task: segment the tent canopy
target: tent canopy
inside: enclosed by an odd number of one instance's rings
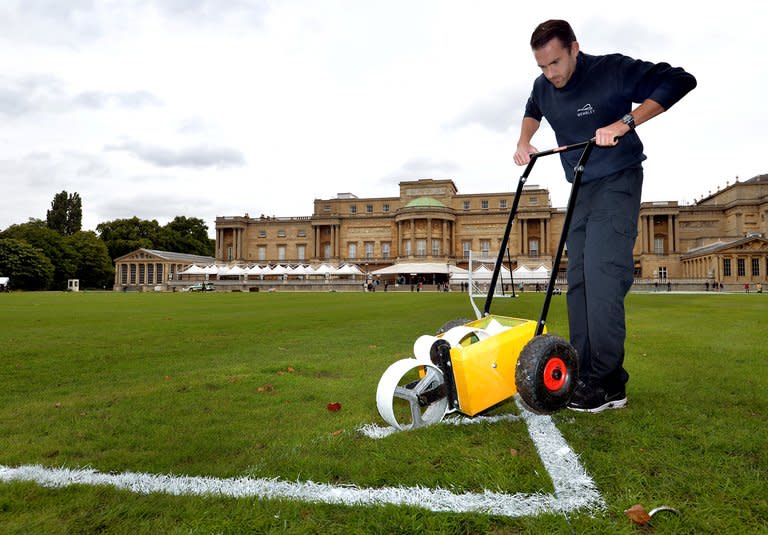
[[[401,263],[376,270],[371,273],[374,275],[399,274],[430,274],[434,273],[439,274],[445,274],[449,273],[449,264],[443,263],[421,263],[415,262],[413,263]],[[455,266],[450,266],[451,267],[455,268]],[[455,271],[450,271],[452,273]]]

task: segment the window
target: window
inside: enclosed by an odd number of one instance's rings
[[[665,247],[664,248],[665,242],[664,237],[656,237],[654,240],[654,254],[659,255],[663,255]]]
[[[507,209],[507,199],[501,199],[499,202],[499,208],[503,210],[503,209]]]
[[[352,259],[357,258],[357,243],[355,242],[349,242],[348,245],[348,257]]]
[[[283,229],[281,229],[277,231],[277,236],[280,238],[285,238],[286,236],[286,231]]]
[[[489,207],[489,201],[487,200],[481,200],[481,208],[484,209],[488,209]]]
[[[463,209],[465,210],[469,210],[470,208],[470,201],[466,200],[463,203]]]
[[[405,256],[411,256],[412,252],[411,245],[411,240],[406,238],[403,242],[402,250],[405,252]]]
[[[147,284],[154,284],[154,264],[148,264],[147,267]]]
[[[282,261],[281,262],[286,260],[286,246],[284,245],[278,245],[277,249],[278,255],[278,261]]]
[[[665,266],[661,266],[658,269],[659,277],[662,281],[667,279],[667,269]]]
[[[759,258],[752,258],[752,275],[755,276],[759,276],[760,274],[760,269],[759,265],[760,263]]]
[[[390,205],[388,204],[383,204],[382,209],[384,213],[388,213],[390,210]]]
[[[136,282],[136,264],[130,264],[130,284],[135,286]]]
[[[529,197],[528,205],[538,205],[539,201],[538,197]]]
[[[417,239],[416,242],[416,254],[418,257],[422,257],[426,256],[426,239]]]
[[[164,275],[163,268],[163,264],[158,263],[156,268],[157,280],[158,283],[162,283],[164,281],[163,277]]]
[[[297,237],[306,237],[306,230],[304,229],[298,229],[297,233]]]
[[[233,259],[233,248],[230,246],[228,246],[227,249],[227,260],[230,261]]]
[[[266,230],[260,230],[258,234],[259,238],[265,238],[267,237],[267,233]]]
[[[440,256],[441,252],[440,251],[440,240],[438,239],[432,239],[432,256]]]
[[[731,259],[727,258],[726,258],[724,259],[723,260],[723,273],[725,277],[730,277],[732,273],[731,272]]]
[[[382,254],[383,258],[387,259],[390,257],[390,253],[391,245],[389,242],[382,242],[381,244]]]
[[[127,285],[128,283],[128,266],[124,264],[122,265],[121,266],[121,284],[123,285]]]
[[[462,244],[463,258],[469,258],[471,249],[471,241],[463,241]]]
[[[373,258],[374,254],[374,242],[365,242],[364,246],[365,250],[365,258],[369,259]]]
[[[323,206],[323,211],[326,212],[330,212],[331,210],[331,206],[326,204],[326,205]]]
[[[489,256],[490,252],[490,240],[480,240],[480,244],[481,254],[483,256]]]
[[[138,284],[141,285],[145,283],[145,265],[143,264],[139,264],[139,277]]]
[[[305,256],[306,246],[304,245],[297,245],[297,258],[300,262],[305,260]]]
[[[742,277],[746,276],[745,259],[741,258],[737,258],[737,276]]]
[[[367,204],[366,207],[366,213],[373,213],[373,205],[371,204]]]
[[[266,246],[259,246],[258,249],[258,260],[261,261],[267,261]]]
[[[529,256],[534,257],[538,257],[539,255],[539,240],[536,238],[531,238],[533,239],[529,239]]]
[[[325,243],[323,247],[323,258],[327,259],[331,258],[331,247],[330,243]]]
[[[357,213],[357,209],[356,205],[352,204],[351,206],[350,204],[349,210],[350,214],[355,214]]]

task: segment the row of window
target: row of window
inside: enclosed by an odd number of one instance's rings
[[[736,258],[736,266],[737,276],[742,277],[746,276],[746,259],[742,258]],[[751,276],[760,276],[760,258],[751,258]],[[732,263],[730,258],[723,258],[723,275],[726,277],[732,276]],[[766,272],[768,272],[768,258],[766,258]]]
[[[498,208],[504,210],[508,208],[508,199],[500,199]],[[364,213],[370,214],[374,213],[374,204],[365,204]],[[491,206],[489,200],[480,200],[480,208],[486,210]],[[358,206],[355,204],[349,204],[349,213],[353,215],[358,213]],[[463,210],[471,210],[471,200],[463,200]],[[390,213],[390,204],[382,204],[382,213]],[[528,202],[531,204],[537,204],[539,200],[535,197],[531,197]],[[327,213],[331,212],[331,205],[324,205],[323,211]]]
[[[277,238],[286,238],[287,234],[286,230],[282,229],[277,229]],[[301,237],[306,237],[306,229],[297,229],[296,237],[303,238]],[[267,230],[259,230],[258,234],[259,238],[267,238]]]
[[[442,247],[443,239],[432,239],[430,244],[426,239],[419,238],[414,240],[408,239],[403,239],[401,249],[404,256],[426,257],[429,245],[430,255],[436,257],[443,255]],[[347,243],[347,258],[373,259],[375,255],[374,250],[375,243],[370,241],[363,244],[363,256],[358,256],[358,242],[351,242]],[[278,244],[277,249],[277,259],[271,259],[267,257],[267,245],[262,245],[257,248],[257,260],[261,262],[274,260],[281,261],[287,260],[287,245]],[[539,241],[536,237],[528,241],[528,256],[539,257]],[[491,239],[480,239],[479,244],[479,253],[483,256],[491,255]],[[296,246],[296,254],[293,260],[306,261],[306,244],[300,244]],[[380,242],[382,260],[391,258],[391,242]],[[468,258],[473,244],[471,240],[462,241],[463,258]],[[331,243],[324,243],[322,258],[331,258]],[[227,251],[228,260],[233,260],[233,251],[231,247]]]

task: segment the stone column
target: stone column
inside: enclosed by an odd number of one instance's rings
[[[674,252],[675,240],[674,236],[673,215],[667,215],[668,223],[668,253],[670,254]]]
[[[527,256],[528,252],[529,254],[528,247],[528,230],[527,219],[521,220],[522,226],[522,237],[521,250],[521,254]]]
[[[425,250],[426,256],[431,257],[432,255],[431,247],[432,229],[432,220],[429,216],[427,219],[426,248]]]

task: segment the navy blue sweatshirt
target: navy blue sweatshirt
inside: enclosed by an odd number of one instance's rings
[[[525,109],[525,116],[541,121],[544,116],[554,130],[558,144],[562,146],[587,140],[594,137],[596,130],[620,119],[632,110],[632,103],[641,103],[647,99],[653,100],[667,110],[697,85],[695,78],[681,68],[674,68],[665,62],[656,64],[635,59],[619,54],[595,56],[579,52],[577,59],[577,65],[571,78],[563,89],[557,89],[542,75],[535,80],[532,92]],[[632,130],[623,136],[616,147],[595,147],[581,179],[586,182],[600,178],[631,167],[639,167],[646,157],[643,153],[643,146],[636,132]],[[560,154],[567,180],[572,181],[574,169],[581,151]]]

